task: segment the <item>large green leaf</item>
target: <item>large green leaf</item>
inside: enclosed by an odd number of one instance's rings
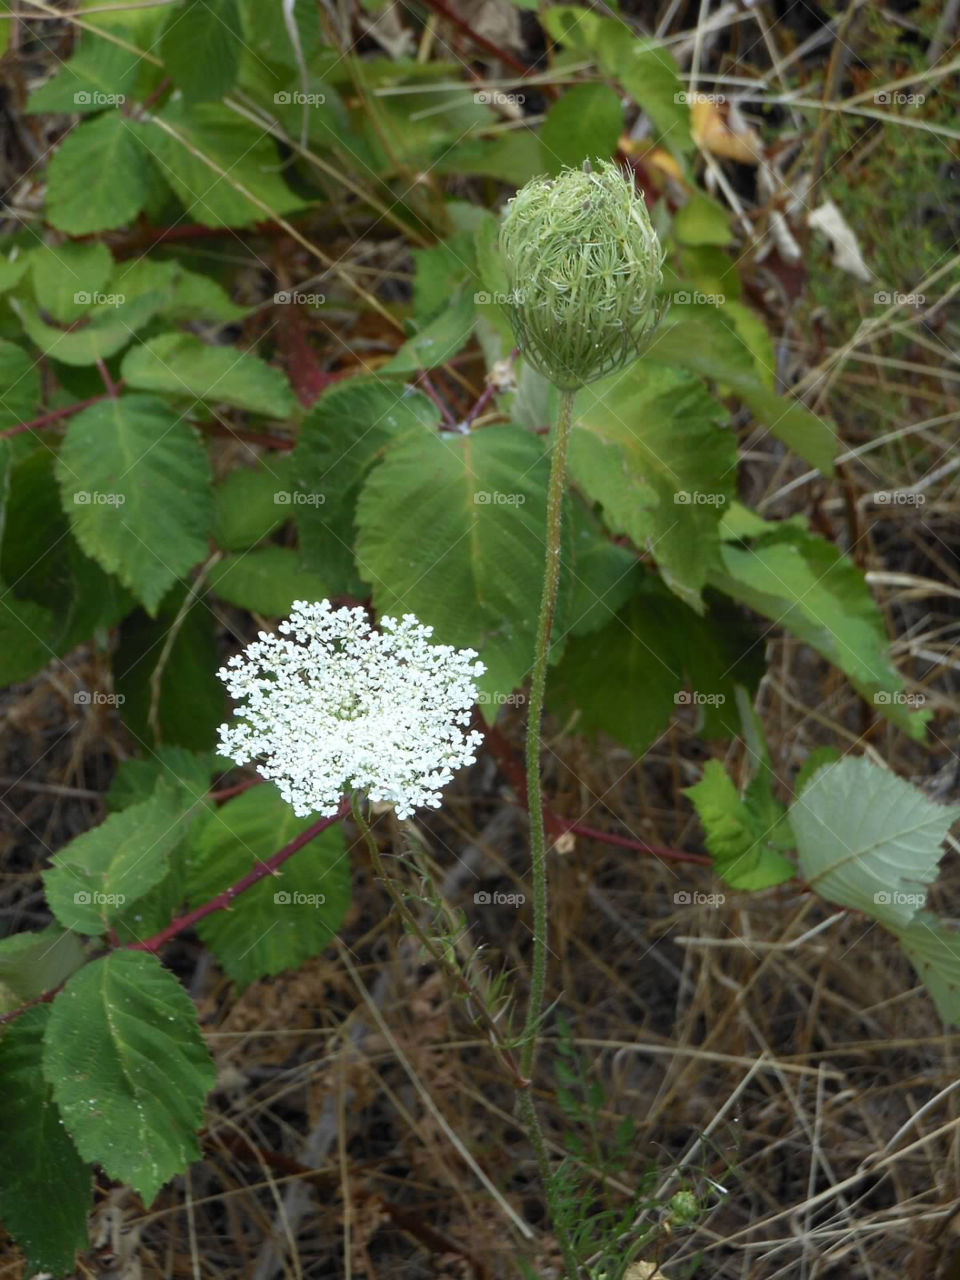
[[[349,595],[356,576],[353,550],[354,534],[354,512],[363,477],[386,447],[410,434],[433,434],[439,415],[433,404],[420,392],[377,380],[361,378],[335,384],[317,399],[301,425],[292,465],[291,504],[286,508],[296,516],[305,567],[331,578],[331,592]]]
[[[286,418],[295,411],[296,402],[285,375],[253,354],[239,351],[232,347],[208,345],[193,335],[185,333],[166,333],[149,339],[126,353],[121,368],[122,376],[131,388],[224,404],[274,418]]]
[[[110,924],[165,877],[169,854],[183,838],[196,811],[187,791],[164,785],[149,799],[107,817],[104,822],[75,838],[53,858],[53,867],[43,873],[44,885],[51,910],[64,927],[86,935],[102,935]]]
[[[238,0],[185,0],[184,4],[174,7],[161,35],[160,52],[167,70],[187,101],[216,101],[231,90],[236,80],[243,43]]]
[[[893,928],[907,926],[925,902],[927,886],[936,878],[944,837],[960,815],[960,807],[934,804],[916,787],[864,757],[849,757],[819,769],[795,800],[788,815],[796,840],[801,873],[813,889],[829,900],[859,911]]]
[[[846,673],[854,687],[888,718],[914,736],[922,739],[927,712],[913,712],[900,693],[904,683],[891,661],[883,619],[870,594],[861,571],[826,540],[784,523],[746,547],[723,543],[720,568],[710,567],[709,579],[714,586],[752,608],[814,648]]]
[[[280,178],[277,150],[266,132],[215,103],[188,104],[173,99],[151,120],[143,126],[140,136],[156,161],[163,177],[195,220],[207,226],[249,226],[278,214],[289,213],[301,203]]]
[[[207,535],[212,525],[212,503],[207,455],[191,429],[161,400],[141,395],[126,395],[101,401],[73,417],[56,464],[64,505],[79,545],[134,592],[153,616],[168,588],[207,553]]]
[[[57,987],[84,962],[86,957],[82,942],[76,934],[50,926],[40,931],[31,931],[14,934],[0,940],[0,1007],[5,1011],[16,1007]]]
[[[0,1219],[28,1257],[28,1275],[40,1271],[62,1274],[73,1269],[76,1252],[88,1246],[86,1219],[91,1205],[92,1171],[82,1160],[64,1128],[49,1085],[41,1073],[44,1034],[51,1011],[43,1006],[26,1011],[5,1033],[0,1044],[0,1089],[4,1098],[4,1121],[0,1129]]]
[[[565,166],[578,168],[585,159],[610,159],[616,150],[623,125],[623,114],[620,98],[614,90],[604,84],[583,84],[570,89],[550,107],[539,134],[542,168],[553,175]]]
[[[527,675],[532,661],[534,628],[543,570],[546,483],[549,464],[541,440],[517,427],[492,427],[464,436],[415,434],[392,448],[369,476],[357,503],[357,560],[360,573],[372,585],[375,604],[380,615],[410,612],[435,627],[437,641],[477,648],[488,667],[481,683],[486,693],[509,692]]]
[[[331,589],[331,580],[324,575],[303,570],[297,552],[290,548],[269,546],[225,557],[213,566],[207,576],[207,584],[220,598],[239,607],[267,617],[284,617],[288,615],[294,602],[298,600],[317,601],[335,594]]]
[[[241,985],[298,965],[324,950],[341,924],[350,900],[350,868],[342,828],[332,825],[284,863],[279,876],[268,876],[233,900],[230,911],[213,913],[198,924],[197,931],[232,978]],[[200,904],[234,883],[260,861],[269,858],[313,823],[314,819],[298,819],[269,783],[244,792],[210,815],[191,838],[189,849],[188,891],[191,903]]]
[[[130,223],[145,206],[156,186],[157,176],[132,124],[119,111],[111,110],[78,126],[56,147],[47,170],[46,218],[51,225],[73,236],[119,228]]]
[[[641,548],[651,548],[667,584],[691,607],[698,609],[709,566],[717,559],[718,525],[725,505],[734,495],[736,444],[732,434],[720,426],[727,414],[693,377],[638,361],[623,372],[585,389],[578,395],[570,451],[571,477],[589,499],[601,504],[609,527],[630,537]]]
[[[163,779],[185,789],[199,801],[207,796],[214,767],[214,758],[210,752],[195,752],[181,746],[161,746],[157,751],[143,758],[132,757],[120,762],[112,780],[105,800],[109,810],[118,811],[152,797],[159,781]]]
[[[176,978],[153,955],[119,949],[77,971],[54,1001],[44,1043],[43,1072],[51,1085],[65,1125],[83,1158],[102,1164],[109,1177],[131,1184],[148,1206],[164,1183],[201,1155],[195,1135],[202,1123],[204,1098],[215,1082],[215,1070],[197,1024],[194,1005]]]
[[[226,551],[242,551],[254,546],[283,524],[293,513],[293,496],[291,490],[291,460],[289,456],[272,453],[260,459],[256,467],[240,467],[230,471],[226,477],[214,487],[215,518],[214,537],[217,546]]]
[[[65,364],[73,366],[91,365],[115,354],[129,344],[138,330],[144,327],[164,305],[164,295],[157,291],[129,299],[122,299],[116,294],[96,295],[104,300],[84,306],[85,323],[69,330],[56,327],[45,322],[31,303],[21,300],[15,304],[25,331],[32,340],[44,353]]]
[[[131,90],[142,63],[138,55],[117,42],[84,31],[70,61],[61,64],[53,76],[31,92],[26,107],[28,113],[91,113],[117,106]],[[3,27],[11,25],[3,21]]]
[[[97,242],[83,243],[68,241],[59,246],[44,245],[33,251],[30,259],[36,300],[39,306],[59,323],[68,324],[85,315],[95,302],[94,296],[102,292],[113,269],[113,260],[106,246]]]
[[[762,653],[751,645],[740,618],[714,601],[705,617],[698,616],[664,587],[655,576],[647,574],[639,581],[629,602],[603,629],[571,639],[562,658],[548,680],[548,701],[565,716],[579,713],[578,726],[591,733],[606,733],[640,756],[666,728],[678,705],[694,706],[702,720],[701,732],[705,737],[733,736],[740,728],[735,706],[735,684],[755,687],[762,673]]]

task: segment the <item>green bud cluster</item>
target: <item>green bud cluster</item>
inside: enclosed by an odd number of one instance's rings
[[[643,198],[615,164],[602,161],[595,172],[586,161],[583,170],[565,168],[557,177],[532,179],[511,199],[499,238],[509,284],[508,304],[519,347],[527,359],[560,389],[573,390],[615,371],[635,357],[644,337],[657,325],[663,311],[656,294],[661,284],[663,253]]]

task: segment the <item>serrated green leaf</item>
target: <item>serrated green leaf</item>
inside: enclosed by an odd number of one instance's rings
[[[934,804],[916,787],[864,757],[849,757],[819,769],[790,807],[789,818],[797,843],[801,874],[815,891],[832,902],[861,911],[891,928],[908,925],[925,901],[927,887],[937,876],[943,841],[953,822],[960,816],[960,807]]]
[[[602,505],[606,521],[614,531],[627,534],[639,548],[651,547],[666,583],[689,605],[698,610],[710,563],[717,561],[718,525],[725,505],[734,495],[736,443],[731,433],[720,427],[727,414],[692,377],[637,361],[630,369],[579,393],[575,409],[575,424],[570,443],[571,477],[586,496]]]
[[[197,925],[198,932],[234,981],[242,985],[296,966],[326,949],[342,921],[350,900],[350,869],[342,828],[338,825],[327,828],[283,865],[279,876],[268,876],[234,900],[229,912],[212,913]],[[260,860],[266,860],[311,825],[313,818],[298,819],[269,783],[242,793],[213,813],[191,838],[188,853],[189,900],[193,906],[207,900],[239,879]]]
[[[757,611],[810,645],[847,674],[853,686],[885,716],[915,737],[923,737],[926,712],[912,712],[907,704],[893,695],[901,690],[904,682],[891,662],[883,619],[871,596],[861,571],[825,540],[784,522],[746,548],[727,543],[721,545],[721,568],[710,567],[709,577],[712,585]]]
[[[40,394],[39,371],[36,360],[20,346],[0,338],[0,430],[21,425],[38,415]]]
[[[169,854],[182,839],[196,810],[184,790],[165,786],[148,799],[107,817],[103,823],[77,837],[53,857],[53,867],[42,873],[49,906],[60,923],[72,931],[93,936],[101,935],[115,918],[150,891],[166,874]]]
[[[796,874],[796,867],[774,847],[776,828],[782,817],[782,807],[762,805],[759,810],[742,799],[720,761],[712,760],[705,765],[701,781],[684,791],[693,802],[706,832],[706,846],[714,860],[717,872],[727,884],[739,889],[758,890],[782,883]]]
[[[542,169],[551,174],[557,174],[563,166],[579,168],[584,160],[609,159],[616,151],[623,124],[623,114],[619,96],[609,86],[602,84],[583,84],[568,90],[549,109],[539,134]]]
[[[64,1129],[50,1087],[41,1074],[44,1035],[51,1011],[40,1006],[24,1013],[5,1033],[0,1044],[0,1085],[4,1098],[4,1122],[0,1130],[0,1164],[5,1172],[0,1184],[0,1219],[27,1256],[29,1275],[42,1270],[59,1274],[73,1270],[76,1252],[88,1246],[86,1220],[92,1197],[92,1172],[79,1155]]]
[[[83,1158],[101,1164],[110,1177],[130,1184],[149,1206],[164,1183],[201,1155],[195,1135],[202,1123],[204,1098],[215,1082],[215,1070],[197,1024],[194,1005],[176,978],[152,955],[119,949],[76,972],[54,1001],[44,1041],[43,1068],[67,1128]]]
[[[116,812],[127,808],[133,804],[148,800],[153,796],[161,779],[183,788],[197,800],[203,800],[209,791],[211,776],[214,770],[214,758],[211,752],[196,752],[180,746],[161,746],[147,758],[131,758],[121,761],[113,778],[106,796],[106,803],[109,810]]]
[[[444,310],[426,324],[418,327],[415,336],[406,341],[391,359],[377,370],[380,375],[406,374],[435,368],[443,364],[464,347],[471,337],[474,320],[473,288],[462,285]]]
[[[77,126],[56,148],[48,166],[46,217],[52,226],[73,236],[119,228],[129,224],[146,205],[158,180],[133,125],[118,111],[112,110]]]
[[[332,595],[330,580],[322,574],[305,571],[301,567],[298,553],[290,548],[270,546],[226,556],[212,567],[206,578],[210,589],[226,602],[266,617],[286,617],[297,600],[318,601]]]
[[[298,66],[298,51],[293,43],[283,10],[278,6],[264,5],[261,0],[240,0],[244,28],[248,45],[255,50],[258,58],[293,68]],[[303,56],[312,66],[321,35],[319,11],[312,0],[295,0],[290,7]]]
[[[236,81],[243,44],[240,10],[237,0],[187,0],[184,4],[174,7],[161,35],[160,52],[167,71],[188,102],[218,100],[232,89]]]
[[[296,402],[285,375],[256,356],[230,347],[208,345],[193,335],[185,333],[165,333],[149,339],[128,351],[120,368],[127,385],[136,390],[159,392],[227,405],[278,419],[288,418],[295,410]]]
[[[526,677],[532,661],[535,612],[530,603],[539,598],[544,552],[543,534],[548,463],[540,439],[516,427],[491,427],[471,435],[437,436],[414,434],[391,449],[369,476],[357,505],[357,562],[360,573],[370,584],[379,614],[412,613],[435,628],[437,641],[478,649],[488,669],[480,685],[488,693],[508,693]]]
[[[56,467],[65,509],[79,545],[134,592],[153,616],[169,586],[205,556],[213,517],[207,456],[189,426],[161,401],[144,395],[126,395],[94,404],[71,419]]]
[[[138,330],[145,326],[164,305],[164,296],[159,293],[148,293],[134,299],[120,301],[117,294],[105,294],[105,300],[83,308],[89,321],[68,331],[44,322],[33,305],[22,300],[15,305],[26,333],[44,353],[65,364],[73,366],[91,365],[115,354],[129,344]]]
[[[893,930],[902,948],[927,988],[942,1019],[947,1024],[960,1025],[960,934],[929,913],[919,911],[907,926]]]
[[[584,506],[571,503],[568,509],[572,524],[573,571],[564,633],[554,635],[554,645],[561,646],[567,636],[584,635],[608,625],[636,590],[642,571],[636,556],[631,549],[613,543],[603,532],[598,522]]]
[[[0,939],[0,1009],[6,1011],[57,987],[86,960],[86,956],[80,939],[76,934],[52,926],[37,932],[27,931]]]
[[[283,524],[293,513],[291,486],[291,458],[274,453],[263,458],[255,468],[244,467],[233,470],[214,489],[214,540],[217,546],[226,551],[242,551],[254,546]]]
[[[98,112],[121,103],[132,87],[142,63],[137,54],[117,42],[84,31],[71,58],[48,80],[30,93],[25,110],[29,113],[87,113]]]
[[[36,300],[40,308],[46,312],[58,323],[68,324],[87,314],[94,303],[93,296],[102,292],[113,269],[113,261],[108,247],[98,242],[82,243],[68,241],[58,246],[43,245],[33,252],[30,259]]]
[[[140,138],[153,156],[166,182],[194,219],[204,225],[218,227],[244,227],[266,220],[273,214],[288,214],[301,203],[280,177],[277,150],[266,132],[215,103],[188,104],[174,99],[141,128]]]

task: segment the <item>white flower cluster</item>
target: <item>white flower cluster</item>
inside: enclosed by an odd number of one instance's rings
[[[363,608],[334,610],[326,599],[318,603],[294,602],[290,619],[279,624],[279,635],[264,633],[218,672],[233,699],[246,702],[236,712],[237,723],[220,726],[219,751],[241,765],[257,758],[260,775],[275,782],[298,816],[334,814],[345,791],[364,792],[372,801],[395,804],[398,818],[406,818],[419,806],[439,806],[440,792],[459,767],[472,763],[482,735],[464,730],[477,697],[476,680],[486,669],[474,650],[429,643],[433,631],[408,613],[400,621],[384,616],[380,633],[372,629]]]

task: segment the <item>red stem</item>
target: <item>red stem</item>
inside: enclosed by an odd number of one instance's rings
[[[109,398],[105,393],[52,411],[35,419],[0,432],[0,438],[10,437],[27,431],[44,427]],[[123,385],[122,380],[114,384],[114,391],[119,390]]]

